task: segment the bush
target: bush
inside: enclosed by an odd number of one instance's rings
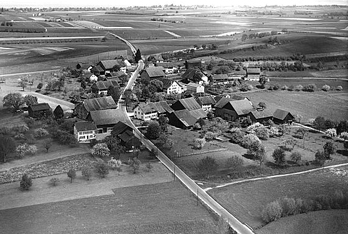
[[[29,154],[34,155],[37,151],[37,147],[34,145],[28,145],[27,143],[23,143],[25,144],[18,145],[16,149],[17,154],[19,158],[22,158],[24,155]]]
[[[29,131],[29,127],[25,125],[22,125],[13,127],[12,128],[11,130],[14,132],[21,133],[25,133]]]
[[[267,223],[274,221],[280,218],[281,218],[282,214],[282,208],[278,201],[274,201],[270,203],[266,205],[266,206],[262,211],[262,219]]]
[[[327,129],[325,132],[325,135],[331,138],[338,136],[337,135],[336,129],[334,128],[329,128],[331,129]]]
[[[275,149],[272,155],[272,156],[274,159],[276,164],[279,165],[284,165],[285,163],[285,152],[282,148],[278,148],[276,149]]]
[[[308,92],[314,92],[317,88],[315,84],[309,84],[305,86],[304,86],[302,90]]]
[[[265,140],[269,139],[269,130],[265,127],[263,126],[255,129],[255,133],[258,138],[262,140]]]
[[[198,166],[198,170],[199,172],[204,174],[208,176],[212,173],[213,173],[217,170],[218,166],[218,165],[215,159],[209,156],[204,158],[199,162]]]
[[[29,190],[29,189],[32,185],[32,179],[26,174],[25,173],[22,177],[21,181],[20,182],[20,188],[24,190]]]
[[[91,154],[96,157],[108,157],[110,156],[110,152],[109,148],[108,148],[106,143],[99,143],[95,145],[94,145],[92,149],[91,150]]]
[[[212,132],[209,131],[205,133],[205,139],[208,141],[210,141],[214,139],[215,138],[215,134]]]
[[[112,157],[108,162],[109,163],[107,163],[109,167],[113,170],[117,170],[115,169],[119,170],[121,166],[122,163],[121,160],[117,160]]]
[[[238,132],[237,130],[232,132],[230,135],[230,141],[233,143],[237,144],[241,144],[243,140],[244,134],[239,128]]]
[[[343,132],[340,134],[340,138],[343,138],[344,140],[348,140],[348,132]]]
[[[280,85],[278,84],[274,84],[273,86],[273,90],[279,90],[280,89]]]
[[[204,146],[206,142],[207,141],[203,138],[196,138],[194,141],[194,148],[197,149],[202,149]]]
[[[39,128],[34,130],[34,134],[35,138],[41,138],[46,136],[49,135],[48,131],[46,129],[42,128]]]
[[[161,130],[161,128],[158,122],[156,121],[154,121],[150,123],[147,128],[146,136],[150,139],[156,139],[160,136]]]
[[[297,163],[301,160],[302,156],[301,153],[297,152],[293,152],[290,156],[291,160],[295,161]]]
[[[315,159],[316,163],[322,166],[324,165],[326,158],[326,156],[324,152],[322,151],[320,151],[318,150],[315,155]]]
[[[60,182],[59,178],[51,178],[49,181],[49,185],[53,186],[53,187],[58,185],[59,181]]]
[[[338,91],[342,91],[343,89],[343,87],[341,86],[337,86],[336,89]]]
[[[81,172],[82,176],[87,180],[90,180],[91,176],[92,176],[93,172],[91,168],[92,167],[87,166],[83,166],[85,167],[82,167]]]
[[[76,173],[75,169],[71,168],[73,169],[71,169],[67,172],[67,176],[71,179],[71,184],[73,180],[74,179],[76,178]]]
[[[101,161],[100,161],[95,164],[95,170],[97,174],[100,174],[98,175],[102,178],[104,178],[108,175],[106,174],[109,174],[109,170],[108,166],[105,162]]]
[[[261,141],[256,135],[252,134],[246,134],[248,135],[244,135],[242,142],[243,143],[241,143],[244,148],[248,148],[255,142],[257,142],[261,144]]]
[[[290,85],[287,90],[289,91],[293,91],[295,89],[293,85]]]
[[[288,90],[288,86],[285,85],[281,87],[281,90]]]
[[[297,211],[298,210],[297,208],[295,199],[293,198],[284,197],[284,198],[280,200],[280,202],[282,209],[282,217],[291,216],[289,215],[294,215]]]
[[[302,91],[303,87],[302,85],[298,85],[295,87],[295,91]]]
[[[328,85],[323,85],[322,88],[323,91],[329,91],[330,90],[330,86]]]
[[[243,166],[244,162],[243,159],[239,158],[241,157],[235,156],[233,156],[229,158],[226,161],[226,165],[228,168],[232,168],[235,169],[240,167]]]

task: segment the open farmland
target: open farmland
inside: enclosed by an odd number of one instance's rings
[[[232,185],[217,189],[210,190],[208,193],[212,195],[216,200],[241,221],[247,223],[254,228],[259,228],[263,223],[261,216],[261,210],[266,204],[273,201],[286,196],[293,198],[301,198],[303,199],[312,198],[318,195],[332,195],[336,189],[348,193],[348,186],[347,174],[344,176],[336,174],[334,169],[326,169],[326,170],[308,173],[300,175],[296,175],[279,178],[269,179]],[[341,167],[340,169],[348,170],[348,167]]]
[[[342,120],[347,119],[348,113],[348,101],[347,103],[348,95],[346,92],[340,92],[336,91],[328,92],[318,91],[311,93],[307,92],[287,91],[261,91],[257,92],[252,92],[241,95],[248,97],[252,102],[256,104],[262,101],[266,103],[268,109],[272,114],[277,108],[282,109],[290,111],[294,115],[298,114],[303,116],[301,122],[305,122],[309,119],[316,118],[317,116],[321,116],[333,120]]]
[[[1,229],[4,233],[24,233],[28,234],[33,233],[37,234],[42,233],[118,233],[126,234],[145,233],[153,234],[168,233],[198,233],[212,234],[217,232],[212,218],[208,211],[200,205],[197,207],[195,198],[178,182],[170,182],[151,185],[146,185],[114,189],[114,195],[110,195],[67,201],[37,205],[0,211],[0,216],[2,221],[0,225]]]

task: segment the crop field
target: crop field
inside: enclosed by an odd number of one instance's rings
[[[347,173],[345,176],[336,173],[338,169],[334,170],[328,170],[313,172],[300,175],[296,175],[278,178],[232,185],[221,188],[208,191],[217,201],[240,220],[248,224],[254,228],[258,228],[263,224],[260,213],[263,207],[268,203],[286,196],[294,198],[301,198],[303,199],[312,198],[318,195],[332,195],[335,190],[341,190],[344,192],[348,192],[348,186]],[[348,167],[341,167],[340,169],[347,171]]]
[[[2,221],[0,225],[1,229],[4,233],[25,233],[29,234],[50,233],[112,233],[132,234],[136,233],[153,234],[169,233],[198,234],[202,233],[209,234],[217,233],[215,222],[212,217],[206,209],[200,205],[196,206],[196,201],[193,195],[178,182],[170,182],[165,183],[113,189],[115,195],[110,195],[37,205],[0,211],[0,216]],[[20,224],[17,220],[21,220]]]
[[[348,95],[346,92],[340,92],[336,91],[328,92],[318,91],[311,93],[306,92],[288,91],[262,91],[258,92],[251,92],[242,95],[249,98],[252,102],[256,104],[262,101],[266,103],[268,109],[272,114],[277,108],[282,109],[290,111],[293,115],[299,114],[303,116],[302,122],[305,122],[318,116],[320,116],[334,120],[340,120],[347,119],[348,113],[348,101],[347,103]]]

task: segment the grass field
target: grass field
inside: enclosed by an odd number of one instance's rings
[[[256,231],[257,234],[267,234],[271,233],[284,234],[316,234],[331,233],[334,231],[335,233],[342,234],[347,233],[348,221],[348,214],[347,210],[327,210],[325,211],[321,211],[311,212],[307,214],[302,214],[294,216],[286,217],[279,220],[271,223]]]
[[[263,207],[268,203],[285,196],[296,198],[312,198],[318,195],[329,195],[333,194],[335,190],[341,190],[348,193],[348,183],[347,176],[340,176],[329,170],[324,170],[305,174],[265,180],[233,185],[217,189],[210,190],[209,194],[213,196],[217,201],[240,220],[248,224],[254,228],[259,228],[263,223],[260,214]],[[347,167],[342,168],[343,169],[347,170]]]
[[[242,96],[248,97],[255,105],[262,101],[266,103],[268,109],[272,114],[277,108],[282,109],[290,111],[293,115],[299,114],[303,116],[303,122],[306,122],[308,119],[315,118],[318,116],[322,116],[334,120],[340,120],[347,119],[348,113],[348,101],[347,103],[348,95],[346,92],[339,92],[335,91],[329,92],[318,91],[311,93],[306,92],[288,91],[262,91],[258,92],[253,92],[242,94]]]
[[[24,233],[28,234],[51,233],[112,233],[133,234],[137,233],[152,234],[170,233],[201,234],[199,233],[211,234],[216,233],[215,223],[207,210],[200,205],[197,207],[195,198],[179,182],[170,182],[151,185],[146,185],[114,189],[114,195],[110,195],[67,201],[37,205],[0,211],[0,216],[2,221],[0,225],[2,232],[7,233]]]

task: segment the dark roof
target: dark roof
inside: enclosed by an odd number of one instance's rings
[[[178,110],[180,111],[175,111],[171,113],[176,116],[178,120],[182,122],[186,127],[190,127],[194,125],[197,121],[197,119],[193,116],[192,115],[188,110]]]
[[[105,110],[90,111],[90,116],[92,120],[97,126],[104,125],[110,125],[115,124],[120,121],[124,121],[125,118],[124,115],[121,110],[117,109],[109,109]]]
[[[160,80],[163,82],[163,89],[167,89],[175,82],[177,82],[175,80],[165,79]]]
[[[108,80],[106,81],[97,81],[95,84],[99,90],[107,90],[109,87],[110,86],[118,87],[119,85],[117,81],[115,80]]]
[[[153,103],[159,114],[162,114],[168,112],[168,113],[172,113],[174,111],[169,105],[166,101],[159,101],[161,102],[157,102]]]
[[[121,134],[127,130],[132,130],[132,127],[131,127],[123,122],[121,121],[120,121],[116,123],[113,128],[113,135],[114,133],[117,137],[120,133]]]
[[[112,109],[117,108],[117,105],[111,96],[107,96],[105,97],[96,98],[88,99],[84,100],[83,104],[86,110],[88,111],[92,111],[108,109]]]
[[[142,71],[145,72],[146,72],[150,78],[153,77],[165,77],[165,73],[163,71],[163,67],[149,67],[144,70]]]
[[[216,103],[215,99],[211,96],[205,96],[201,97],[197,97],[197,102],[202,105],[212,105]]]
[[[178,103],[182,103],[181,104],[186,110],[190,110],[201,109],[201,107],[195,99],[196,98],[191,97],[189,98],[181,99],[177,100],[177,102],[175,102],[172,106],[176,104],[178,101]]]
[[[113,72],[112,75],[116,77],[128,76],[126,75],[128,74],[126,74],[122,71],[116,71],[118,72]]]
[[[76,122],[75,125],[76,130],[79,132],[79,131],[83,131],[96,130],[96,126],[93,122],[83,121],[79,121],[81,122]]]
[[[229,102],[238,115],[243,115],[248,113],[252,110],[254,109],[252,105],[249,100],[248,100],[242,99],[244,100],[237,100],[231,101]]]
[[[295,117],[288,111],[283,110],[279,109],[278,109],[273,113],[273,117],[280,120],[284,120],[289,113],[293,119]]]
[[[183,79],[192,79],[195,74],[198,73],[203,73],[199,70],[195,69],[187,69],[183,75],[182,76]]]
[[[270,111],[264,110],[260,111],[256,110],[252,111],[250,113],[256,120],[259,119],[267,118],[272,117],[272,113],[268,112]]]
[[[193,110],[189,111],[192,116],[198,120],[198,119],[203,118],[207,118],[207,113],[202,109],[195,109],[197,110]]]
[[[40,103],[32,105],[31,105],[27,108],[29,108],[33,111],[35,112],[36,111],[51,110],[51,108],[48,103]]]
[[[103,60],[99,62],[98,65],[101,66],[102,69],[105,70],[111,70],[115,65],[119,65],[118,61],[116,60]]]
[[[260,68],[247,68],[247,73],[250,74],[260,74],[261,72]]]
[[[122,141],[127,142],[131,140],[134,136],[133,131],[128,129],[126,130],[120,134],[118,134],[118,136]]]

